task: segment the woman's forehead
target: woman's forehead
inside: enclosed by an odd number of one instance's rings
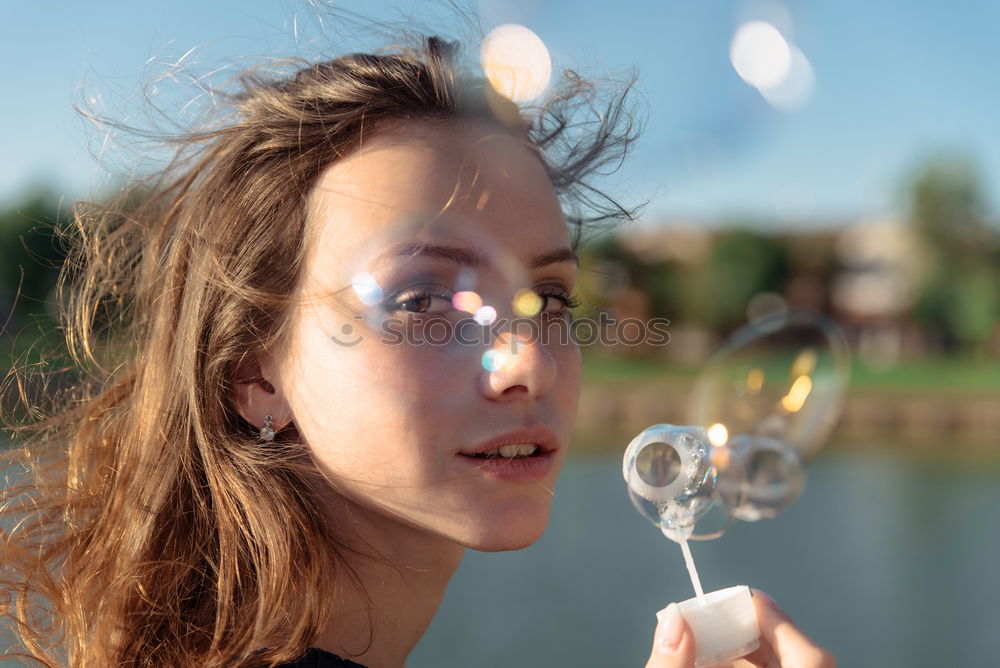
[[[489,124],[462,122],[439,123],[423,122],[397,128],[366,141],[359,150],[335,162],[323,172],[309,200],[309,217],[320,254],[328,257],[355,252],[362,246],[381,246],[406,240],[394,235],[410,234],[416,225],[423,225],[430,235],[455,229],[456,225],[481,226],[515,253],[533,256],[542,246],[545,251],[568,244],[568,233],[556,192],[535,151],[521,140]]]
[[[353,196],[387,206],[396,205],[405,209],[406,205],[436,208],[465,204],[470,196],[475,196],[473,203],[479,211],[490,205],[488,194],[484,199],[483,193],[516,193],[524,197],[534,196],[543,199],[555,192],[534,146],[492,124],[466,121],[417,121],[381,133],[363,141],[358,149],[331,164],[322,174],[314,189],[314,198],[320,201]]]

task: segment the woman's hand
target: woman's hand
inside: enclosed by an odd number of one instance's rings
[[[731,664],[735,668],[834,668],[836,663],[833,655],[818,646],[797,628],[770,597],[758,590],[753,590],[753,597],[761,633],[760,647],[745,657]],[[659,622],[656,628],[653,649],[645,668],[693,668],[695,659],[694,636],[675,603],[658,613]]]

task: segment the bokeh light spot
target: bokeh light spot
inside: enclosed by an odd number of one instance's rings
[[[812,389],[812,379],[807,375],[801,375],[793,383],[787,394],[781,400],[781,404],[784,409],[791,413],[796,412],[801,409]]]
[[[741,78],[755,88],[764,89],[776,87],[783,83],[788,76],[791,68],[792,53],[788,43],[774,25],[763,21],[756,20],[746,22],[736,30],[730,46],[730,58],[733,66]]]
[[[731,455],[729,449],[723,446],[717,446],[712,448],[710,459],[712,466],[718,471],[726,471],[730,465]]]
[[[728,429],[722,423],[715,423],[708,428],[707,433],[709,441],[713,446],[718,447],[725,445],[729,438]]]
[[[513,300],[513,308],[518,315],[526,317],[531,317],[539,313],[543,306],[543,299],[534,290],[526,289],[518,290]]]
[[[517,103],[529,102],[540,96],[548,86],[551,76],[551,60],[547,49],[541,39],[531,29],[515,24],[504,24],[495,28],[484,38],[480,54],[482,66],[487,79],[493,88],[501,95]]]
[[[459,291],[454,294],[452,298],[452,304],[455,309],[475,314],[482,306],[482,299],[479,294],[473,291]]]
[[[476,310],[473,316],[474,320],[481,325],[490,325],[496,320],[497,314],[496,310],[492,306],[486,305]]]
[[[818,357],[814,348],[804,348],[796,357],[791,368],[791,376],[797,378],[801,376],[807,376],[813,373],[817,365]]]
[[[779,84],[772,87],[759,87],[759,92],[772,107],[784,112],[793,112],[802,108],[811,98],[816,86],[815,77],[812,66],[802,51],[795,46],[790,44],[791,61],[788,76]]]
[[[500,371],[508,364],[508,354],[500,350],[492,349],[484,352],[481,359],[483,368],[488,371]]]

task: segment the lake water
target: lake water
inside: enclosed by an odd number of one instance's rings
[[[738,523],[721,539],[691,544],[705,590],[746,583],[769,592],[809,635],[835,654],[841,667],[904,668],[997,665],[1000,624],[1000,467],[995,463],[933,461],[893,454],[828,454],[811,463],[806,491],[800,500],[777,519],[750,524]],[[522,551],[489,554],[469,552],[450,586],[439,614],[408,663],[408,668],[474,667],[640,667],[648,656],[657,609],[693,595],[679,546],[666,540],[634,510],[625,493],[619,456],[576,454],[568,462],[557,487],[550,527],[539,543]]]

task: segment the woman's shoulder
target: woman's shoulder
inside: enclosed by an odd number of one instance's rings
[[[315,647],[310,647],[305,654],[296,661],[279,665],[277,668],[365,668],[363,665],[341,657],[335,654]]]

